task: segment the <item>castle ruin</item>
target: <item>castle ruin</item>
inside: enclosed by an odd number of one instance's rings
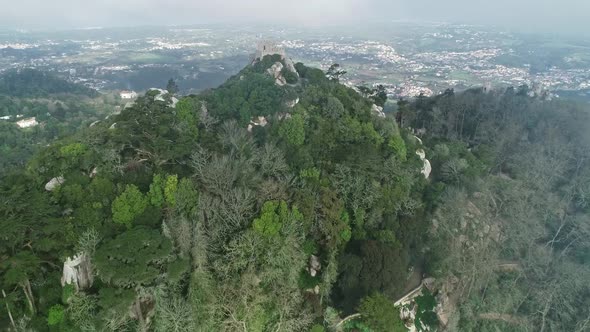
[[[286,56],[285,49],[274,42],[269,40],[262,40],[257,43],[257,48],[251,63],[253,65],[259,62],[267,55],[279,55],[281,59],[277,61],[265,71],[274,78],[277,85],[282,86],[286,85],[287,81],[284,76],[282,71],[285,69],[293,73],[299,78],[299,75],[292,60]]]
[[[284,48],[278,45],[274,42],[270,40],[262,40],[257,43],[257,49],[255,55],[255,60],[258,59],[262,59],[264,56],[269,55],[273,55],[277,54],[284,58],[286,57],[286,54]]]

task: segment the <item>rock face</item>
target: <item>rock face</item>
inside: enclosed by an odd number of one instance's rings
[[[267,119],[263,116],[259,116],[256,118],[252,119],[250,123],[247,128],[248,132],[251,132],[254,127],[258,126],[265,127],[268,123]]]
[[[426,160],[426,155],[423,149],[419,149],[415,152],[420,158],[423,162],[423,166],[421,170],[421,172],[424,176],[427,180],[432,171],[432,167],[430,162],[427,158]]]
[[[297,75],[299,77],[298,73],[295,67],[293,62],[290,58],[284,57],[283,59],[285,63],[286,68],[290,71]]]
[[[165,90],[157,88],[152,88],[148,90],[151,91],[157,91],[160,93],[154,97],[154,100],[159,101],[165,102],[167,101],[165,97],[170,94],[169,93],[169,92]],[[170,95],[170,99],[168,101],[168,106],[174,108],[175,108],[179,100],[175,97]]]
[[[423,160],[424,164],[421,172],[427,180],[432,171],[432,167],[430,162],[428,159],[425,159]]]
[[[264,58],[266,56],[279,55],[281,60],[274,63],[267,71],[275,80],[275,83],[280,86],[283,86],[287,84],[286,80],[283,76],[281,72],[284,68],[299,77],[298,73],[292,60],[288,58],[284,49],[284,48],[271,41],[267,40],[265,41],[260,41],[257,45],[257,49],[253,59],[252,64],[253,64]]]
[[[45,190],[48,191],[52,191],[59,187],[60,186],[65,182],[65,180],[63,176],[59,176],[59,177],[52,178],[45,186]]]
[[[81,290],[86,289],[92,286],[93,280],[93,274],[91,262],[89,257],[86,254],[82,253],[77,255],[72,258],[67,258],[64,263],[62,276],[61,281],[62,286],[65,286],[67,284],[73,284],[77,290]]]
[[[266,71],[275,79],[275,83],[280,86],[283,86],[287,84],[286,80],[283,76],[281,72],[284,67],[282,63],[280,62],[276,62]]]
[[[296,98],[296,99],[285,102],[285,106],[289,108],[293,108],[294,107],[299,103],[300,99],[298,98]]]
[[[89,175],[90,178],[94,178],[98,173],[98,168],[96,167],[95,166]]]
[[[309,269],[308,267],[309,272],[312,277],[315,277],[317,274],[321,269],[321,264],[318,257],[314,255],[311,255],[309,262]]]
[[[372,113],[382,118],[385,118],[386,116],[383,110],[383,107],[378,106],[374,104],[373,104],[371,109]]]
[[[413,302],[410,303],[406,305],[405,305],[400,308],[400,317],[404,323],[404,325],[408,330],[410,332],[415,332],[416,328],[414,324],[417,309],[417,305]]]
[[[426,154],[424,150],[423,149],[419,149],[415,152],[420,158],[423,162],[423,166],[421,170],[421,172],[424,176],[427,180],[428,179],[432,171],[432,167],[430,161],[426,158]],[[420,144],[421,145],[423,144],[422,140],[417,136],[413,136]],[[425,133],[425,128],[424,131]]]
[[[416,151],[416,153],[420,158],[420,159],[424,160],[426,155],[423,149],[420,149]]]

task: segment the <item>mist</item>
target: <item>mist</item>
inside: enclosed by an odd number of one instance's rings
[[[0,26],[6,28],[33,28],[50,29],[77,28],[95,26],[179,25],[208,23],[237,24],[267,23],[313,27],[338,24],[355,25],[370,22],[394,20],[412,20],[491,25],[528,32],[550,32],[580,34],[590,29],[590,2],[579,0],[524,0],[520,1],[498,0],[484,2],[461,0],[438,1],[434,0],[307,0],[282,2],[267,0],[244,1],[238,0],[205,1],[173,0],[107,0],[96,2],[84,2],[72,0],[57,0],[49,2],[34,0],[13,1],[1,0]]]

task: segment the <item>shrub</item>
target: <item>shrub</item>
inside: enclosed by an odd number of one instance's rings
[[[52,306],[49,310],[47,320],[47,324],[50,326],[55,326],[61,324],[64,320],[64,307],[61,305],[57,304]]]

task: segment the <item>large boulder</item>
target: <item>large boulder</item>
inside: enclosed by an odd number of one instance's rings
[[[317,274],[321,269],[321,264],[318,257],[312,254],[309,260],[309,272],[312,277],[315,277]]]
[[[374,104],[373,104],[371,109],[372,113],[382,118],[386,118],[386,115],[383,110],[383,107],[378,106]]]
[[[48,191],[52,191],[59,187],[60,186],[65,182],[65,178],[62,176],[58,176],[60,177],[55,177],[50,180],[45,186],[45,190]]]

